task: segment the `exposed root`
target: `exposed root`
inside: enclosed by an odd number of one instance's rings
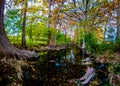
[[[10,59],[3,58],[0,62],[0,69],[2,69],[4,70],[1,70],[2,76],[0,77],[4,77],[2,78],[7,77],[4,79],[7,79],[8,80],[6,84],[7,86],[9,83],[9,86],[16,86],[15,84],[17,84],[17,86],[18,86],[22,86],[23,80],[22,81],[23,76],[23,72],[22,67],[26,66],[26,67],[30,65],[28,65],[26,60],[18,60],[14,58],[8,58]]]
[[[0,50],[0,58],[6,57],[7,58],[11,58],[24,59],[37,59],[38,57],[37,52],[36,54],[33,50],[32,52],[28,50],[21,50],[17,48],[12,46],[13,47],[11,47],[7,49],[6,49],[2,50],[4,49]]]

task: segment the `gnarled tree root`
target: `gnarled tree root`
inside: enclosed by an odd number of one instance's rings
[[[28,50],[21,50],[13,46],[12,47],[8,47],[10,48],[0,50],[0,58],[4,58],[4,57],[8,58],[12,58],[23,59],[37,59],[38,57],[37,52],[36,54],[33,50],[32,52]]]

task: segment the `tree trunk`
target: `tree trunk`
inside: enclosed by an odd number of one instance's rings
[[[106,39],[105,35],[106,37],[107,25],[107,20],[104,28],[104,34],[103,32],[104,36],[103,34],[104,38],[103,41],[107,40]]]
[[[5,0],[0,0],[0,51],[5,51],[3,50],[9,51],[9,49],[11,46],[11,45],[5,32],[4,27],[4,8]]]
[[[117,31],[116,38],[119,38],[120,36],[120,2],[118,3],[117,16]]]
[[[25,32],[26,22],[26,18],[27,6],[27,0],[24,0],[24,7],[23,18],[22,31],[22,47],[25,48],[26,47],[26,43]]]
[[[48,27],[47,25],[48,28],[48,32],[49,30],[48,35],[48,39],[47,43],[49,46],[50,42],[51,35],[50,28],[50,23],[51,11],[51,3],[50,5],[51,1],[52,0],[48,0],[48,11],[49,9],[48,16]]]
[[[25,58],[38,57],[36,53],[35,52],[31,52],[26,50],[20,50],[12,45],[11,44],[9,41],[4,28],[4,10],[5,0],[0,0],[0,59],[5,57],[9,58],[10,57],[15,58],[13,57],[18,58],[16,57],[21,58]]]
[[[64,0],[60,3],[62,4],[57,4],[60,6],[58,11],[55,15],[54,13],[51,15],[55,17],[54,21],[52,18],[53,25],[52,23],[51,25],[55,30],[55,32],[54,33],[50,33],[52,34],[50,38],[50,45],[52,46],[56,46],[56,27],[59,20],[58,18],[61,10],[62,10],[65,0]],[[50,6],[49,8],[51,8]]]

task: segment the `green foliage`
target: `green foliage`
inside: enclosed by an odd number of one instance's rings
[[[46,44],[48,39],[48,30],[46,26],[41,22],[36,23],[27,25],[26,30],[26,35],[28,38],[26,39],[28,39],[27,43],[31,45],[34,44],[32,45],[37,44]]]
[[[6,15],[7,15],[5,19],[5,28],[6,30],[8,35],[18,35],[21,29],[21,18],[19,12],[19,10],[17,9],[10,9],[12,10],[8,10]]]
[[[104,42],[100,44],[99,45],[99,52],[101,52],[106,51],[108,46],[107,47],[108,44]]]
[[[27,14],[26,27],[26,38],[27,44],[31,44],[29,45],[36,44],[47,44],[47,41],[52,39],[50,38],[56,38],[56,43],[59,44],[64,44],[72,41],[67,35],[67,37],[63,34],[60,33],[62,32],[56,32],[58,31],[54,28],[50,28],[48,31],[46,24],[47,25],[49,20],[50,20],[50,26],[54,26],[54,24],[59,23],[60,23],[60,28],[67,27],[67,29],[69,33],[69,29],[73,27],[71,26],[75,26],[76,27],[75,31],[74,35],[75,33],[74,39],[72,40],[74,43],[80,44],[81,40],[82,40],[84,35],[83,34],[84,31],[89,33],[85,33],[85,41],[87,50],[91,52],[95,52],[99,51],[100,52],[104,51],[108,49],[108,44],[104,43],[100,44],[98,44],[98,42],[100,39],[97,40],[96,34],[91,31],[92,32],[87,32],[94,29],[94,31],[97,30],[93,28],[97,28],[101,26],[103,27],[104,25],[104,23],[107,18],[107,16],[104,17],[104,15],[109,14],[109,10],[111,12],[114,5],[115,4],[109,3],[105,0],[101,1],[89,1],[88,4],[85,3],[87,3],[85,0],[83,4],[83,1],[74,2],[68,1],[68,3],[66,4],[60,5],[61,2],[56,2],[57,6],[54,6],[56,5],[52,3],[52,5],[54,8],[53,10],[52,8],[49,17],[51,18],[49,19],[48,20],[49,9],[46,9],[48,3],[45,1],[34,1],[34,4],[32,0],[24,0],[29,2],[27,10]],[[5,21],[5,25],[7,33],[12,41],[13,42],[21,42],[21,16],[21,12],[23,12],[24,6],[24,5],[20,3],[25,3],[21,0],[17,0],[19,1],[13,0],[14,4],[16,8],[18,7],[19,9],[12,9],[7,11],[7,15]],[[109,49],[112,53],[112,49],[114,49],[112,46],[112,44],[109,44]],[[113,30],[109,28],[108,28],[110,33],[114,31]],[[118,47],[120,47],[119,42],[115,45]],[[111,7],[111,9],[109,9],[109,4]],[[86,9],[87,13],[83,11]],[[110,39],[113,36],[109,36]],[[20,6],[22,8],[19,8],[19,4]],[[87,4],[88,5],[87,8],[86,7]],[[103,12],[106,11],[107,13]],[[113,3],[115,3],[114,0]],[[41,4],[39,5],[36,4]],[[102,9],[107,9],[105,10]],[[59,12],[60,9],[60,14]],[[56,22],[54,21],[57,20]]]
[[[60,31],[59,30],[56,34],[56,42],[58,45],[61,44],[66,44],[70,42],[71,41],[70,37],[65,37],[67,36]]]
[[[22,30],[21,25],[22,19],[21,19],[19,10],[17,9],[9,9],[11,10],[7,10],[6,15],[5,22],[4,23],[6,32],[7,32],[8,37],[12,44],[19,45],[21,42],[21,28]]]
[[[114,43],[106,42],[104,42],[98,45],[98,51],[99,49],[98,53],[102,53],[101,54],[105,52],[105,51],[109,51],[109,54],[111,54],[115,52],[115,48]]]
[[[98,42],[96,37],[95,34],[96,33],[89,32],[85,34],[85,41],[86,47],[88,51],[92,52],[92,53],[97,51]]]
[[[120,48],[120,38],[117,38],[115,44],[117,46],[115,46],[118,51]]]
[[[64,34],[58,33],[56,34],[57,44],[65,44],[65,39],[66,39]]]
[[[101,43],[98,43],[98,40],[95,34],[96,33],[88,32],[90,33],[86,33],[85,36],[86,49],[92,53],[97,53],[102,54],[106,51],[110,52],[108,53],[111,54],[115,52],[115,44],[112,42],[105,42],[105,41]],[[118,40],[118,44],[120,44],[120,40]]]

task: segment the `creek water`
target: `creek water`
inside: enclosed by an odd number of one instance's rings
[[[68,49],[57,51],[52,50],[48,51],[42,51],[38,53],[40,57],[36,64],[33,67],[33,68],[26,69],[24,71],[24,76],[23,80],[24,82],[24,86],[39,86],[37,85],[42,86],[57,86],[62,85],[68,82],[66,81],[71,78],[77,78],[82,77],[80,76],[84,74],[84,68],[81,64],[82,55],[79,54],[83,53],[79,50],[75,48],[70,48]],[[33,71],[33,69],[34,67],[35,71]]]
[[[22,81],[18,80],[16,74],[15,70],[11,69],[8,65],[8,68],[5,67],[1,65],[1,70],[3,70],[4,71],[0,71],[1,73],[1,75],[0,80],[1,78],[0,84],[1,84],[0,86],[12,86],[10,85],[6,85],[13,81],[17,83],[23,84],[20,86],[73,86],[73,84],[71,84],[67,81],[73,79],[77,79],[83,76],[85,73],[86,66],[81,64],[83,63],[80,61],[84,60],[82,59],[88,57],[82,50],[74,48],[75,47],[70,47],[67,49],[65,49],[57,51],[53,50],[49,50],[38,52],[38,53],[40,57],[38,60],[34,61],[28,61],[29,66],[24,66],[22,67],[23,73]],[[102,65],[97,63],[94,68],[98,69],[102,66],[102,68],[107,69],[107,63],[106,66],[104,66]],[[108,72],[106,71],[105,71],[102,73],[98,73],[101,79],[101,75],[102,77],[103,75],[103,73],[105,74]],[[105,78],[107,81],[107,77],[103,77],[102,78],[101,80]],[[13,76],[16,78],[12,78],[8,76]],[[4,70],[5,68],[9,70],[5,71]],[[104,85],[99,85],[102,86]],[[102,84],[104,84],[103,82]],[[74,86],[76,86],[75,84]],[[95,84],[94,86],[96,86]],[[107,84],[106,86],[108,86]],[[5,75],[2,75],[3,74]],[[6,77],[3,77],[4,76]]]

